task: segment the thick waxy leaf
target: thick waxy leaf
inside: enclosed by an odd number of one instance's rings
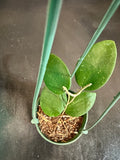
[[[46,87],[42,90],[42,92],[40,98],[40,105],[42,109],[45,114],[51,117],[55,117],[61,114],[61,113],[64,109],[65,104],[64,103],[62,96],[62,95],[55,94],[52,92]],[[65,98],[65,95],[64,96]]]
[[[49,59],[46,71],[44,78],[44,81],[47,87],[53,92],[57,94],[62,94],[64,92],[62,87],[64,86],[68,89],[69,89],[71,84],[71,80],[69,71],[66,66],[60,58],[52,54],[51,54]]]
[[[89,111],[92,107],[94,104],[96,97],[96,93],[88,92],[83,92],[75,98],[73,102],[69,104],[67,108],[65,113],[69,115],[74,117],[78,117],[83,115]]]
[[[67,101],[67,97],[65,92],[61,95],[62,97],[64,107],[65,105],[66,107]]]
[[[90,83],[92,83],[92,86],[87,88],[87,90],[94,90],[98,89],[104,85],[109,79],[114,69],[116,61],[117,54],[115,42],[110,40],[104,40],[106,41],[102,41],[95,44],[90,51],[78,69],[75,75],[76,80],[79,86],[83,86],[82,87]]]

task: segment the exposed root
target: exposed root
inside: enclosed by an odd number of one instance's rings
[[[57,142],[66,142],[71,139],[76,135],[77,135],[80,128],[82,124],[83,117],[72,117],[64,114],[61,118],[61,116],[55,117],[50,117],[44,114],[40,106],[39,105],[39,109],[37,113],[38,115],[39,122],[39,126],[41,130],[42,133],[45,134],[46,137],[51,140]]]

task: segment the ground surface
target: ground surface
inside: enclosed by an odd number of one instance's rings
[[[31,105],[37,76],[40,54],[42,46],[42,42],[45,18],[47,1],[41,0],[1,0],[0,3],[0,160],[57,160],[55,159],[64,160],[120,160],[120,100],[97,127],[90,131],[88,135],[84,135],[76,142],[68,146],[57,146],[50,144],[43,139],[41,137],[36,130],[34,125],[30,124],[31,118]],[[76,62],[84,50],[89,41],[92,36],[111,1],[100,0],[65,0],[63,6],[57,31],[53,47],[52,52],[64,59],[64,60],[72,73]],[[100,115],[120,89],[120,13],[120,8],[119,8],[103,32],[98,40],[111,39],[116,41],[118,52],[117,64],[114,72],[111,78],[105,87],[97,91],[97,100],[95,105],[89,113],[89,121],[88,126],[90,126]],[[71,86],[76,91],[80,88],[75,84]]]

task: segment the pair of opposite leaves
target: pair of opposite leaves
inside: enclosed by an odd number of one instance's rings
[[[110,40],[106,40],[97,43],[93,46],[81,64],[77,71],[75,75],[76,82],[77,82],[79,86],[83,87],[92,82],[92,86],[89,87],[85,90],[92,91],[101,88],[108,80],[110,77],[114,69],[116,61],[117,54],[115,42]],[[47,87],[45,87],[42,91],[40,98],[40,104],[43,111],[43,112],[49,116],[54,117],[60,115],[64,109],[66,102],[67,104],[67,99],[66,95],[63,90],[63,86],[65,86],[69,91],[71,84],[71,77],[70,73],[68,69],[62,60],[58,57],[52,54],[51,54],[48,62],[46,72],[44,77],[44,81]],[[83,115],[89,111],[92,107],[95,101],[96,97],[96,93],[90,92],[85,91],[78,95],[71,104],[69,104],[67,108],[65,113],[74,117],[77,117]]]

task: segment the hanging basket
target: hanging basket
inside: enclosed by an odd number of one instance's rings
[[[32,110],[32,115],[33,119],[31,121],[32,124],[35,124],[37,130],[42,137],[47,141],[53,144],[60,145],[67,145],[72,143],[76,141],[83,133],[85,134],[100,122],[102,119],[114,105],[120,98],[120,92],[115,96],[113,100],[103,113],[99,118],[91,127],[86,130],[85,129],[88,119],[88,114],[87,112],[84,116],[83,114],[83,120],[81,128],[79,130],[77,135],[72,139],[71,140],[64,143],[62,143],[54,142],[48,139],[41,131],[39,125],[39,121],[37,115],[38,106],[39,104],[37,100],[40,90],[44,76],[46,69],[52,46],[54,39],[58,21],[62,4],[62,0],[61,1],[57,0],[50,0],[48,5],[47,16],[45,31],[43,44],[42,51],[41,62],[39,68],[38,77],[37,81],[34,95],[33,99]],[[113,0],[113,1],[107,11],[100,24],[97,29],[88,45],[83,54],[79,60],[72,75],[72,79],[75,74],[77,70],[88,53],[93,45],[96,41],[106,26],[112,16],[120,5],[120,1],[118,0]]]

